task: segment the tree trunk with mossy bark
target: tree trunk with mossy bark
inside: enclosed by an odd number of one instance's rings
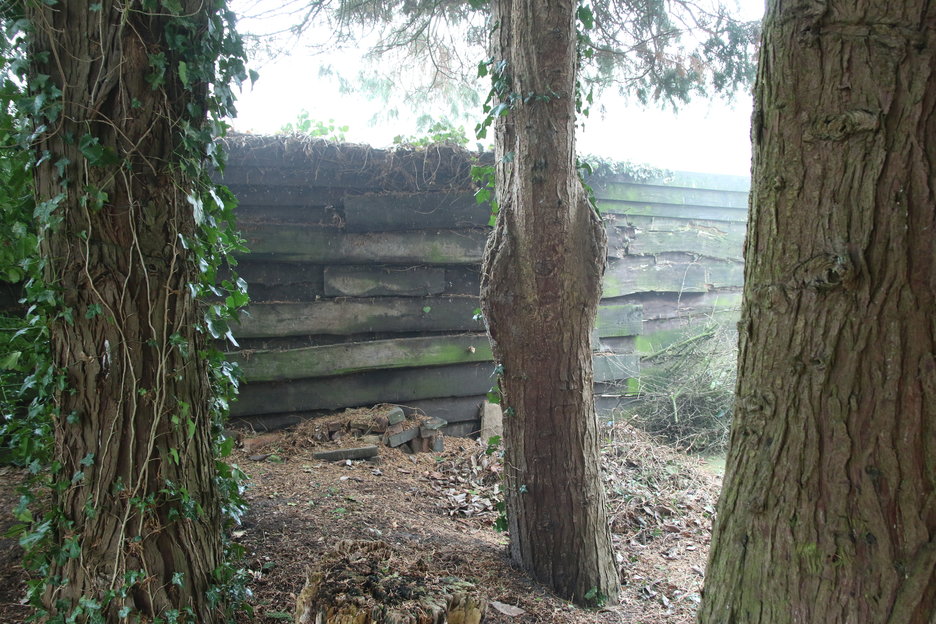
[[[53,537],[60,551],[51,558],[50,580],[43,601],[51,616],[76,621],[220,621],[221,596],[209,596],[222,555],[221,522],[209,409],[209,377],[200,354],[205,344],[196,329],[200,313],[190,287],[199,275],[184,240],[194,240],[196,223],[189,195],[193,190],[177,159],[185,126],[196,133],[205,122],[207,87],[191,83],[173,49],[197,43],[208,22],[208,4],[182,0],[176,10],[157,3],[70,0],[30,3],[32,82],[38,88],[58,88],[47,101],[49,118],[35,148],[42,158],[34,173],[38,200],[56,205],[42,243],[47,281],[61,294],[61,314],[51,322],[52,358],[64,378],[55,425],[55,459],[68,486],[55,491],[53,504],[63,514]]]
[[[597,423],[593,398],[590,335],[596,314],[605,262],[606,238],[601,220],[587,198],[577,173],[574,142],[577,57],[575,19],[577,3],[536,0],[503,0],[495,3],[494,66],[504,68],[494,77],[509,85],[500,94],[501,101],[512,104],[509,113],[497,119],[497,195],[500,211],[485,253],[482,287],[482,306],[497,359],[502,368],[500,386],[503,398],[506,455],[505,484],[511,557],[525,570],[564,597],[581,604],[615,603],[620,586],[612,553],[605,498],[601,482]]]
[[[936,618],[936,244],[936,5],[926,2],[773,2],[768,5],[755,101],[753,191],[745,254],[746,268],[736,406],[724,488],[719,505],[700,619],[705,624],[782,624],[800,622],[831,624],[929,624]]]

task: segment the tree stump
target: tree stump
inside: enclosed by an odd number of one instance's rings
[[[422,563],[418,560],[407,565],[400,562],[389,545],[380,541],[361,541],[345,540],[338,543],[333,551],[325,556],[308,574],[306,583],[296,601],[295,624],[479,624],[484,618],[487,604],[470,583],[449,579],[442,581],[428,577]]]

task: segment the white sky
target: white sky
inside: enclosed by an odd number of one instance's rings
[[[731,105],[721,100],[698,100],[685,107],[677,114],[667,110],[646,109],[627,103],[615,96],[604,97],[601,102],[606,112],[602,115],[595,106],[590,118],[585,120],[585,130],[578,135],[579,152],[619,160],[631,161],[673,170],[749,175],[750,171],[750,151],[749,128],[752,102],[750,95],[742,92]],[[287,123],[295,120],[304,108],[312,118],[323,121],[334,120],[337,126],[348,125],[347,140],[383,147],[391,144],[394,136],[416,134],[415,119],[400,119],[392,123],[373,126],[368,123],[383,108],[382,104],[360,97],[339,94],[336,82],[318,77],[318,67],[323,61],[322,56],[305,55],[301,50],[259,66],[260,77],[253,89],[246,86],[238,101],[238,115],[232,125],[237,132],[274,133]],[[748,19],[759,17],[763,11],[763,0],[738,0],[743,16]],[[357,65],[353,51],[344,50],[329,62],[353,67]],[[467,128],[470,137],[473,128]]]

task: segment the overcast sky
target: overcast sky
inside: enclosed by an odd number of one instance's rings
[[[585,123],[585,130],[578,135],[579,152],[620,160],[627,160],[673,170],[749,175],[750,170],[749,127],[752,103],[750,93],[740,93],[734,102],[696,100],[676,114],[671,111],[640,108],[614,96],[602,98],[603,113],[594,110]],[[384,105],[359,97],[342,95],[333,81],[319,78],[317,69],[323,60],[321,56],[310,56],[297,49],[290,55],[259,65],[260,78],[252,90],[246,87],[238,102],[238,117],[233,122],[234,129],[241,132],[272,133],[296,118],[304,108],[312,118],[325,121],[333,118],[338,126],[348,125],[347,139],[380,147],[388,146],[397,134],[416,134],[415,119],[403,119],[374,126],[368,123]],[[743,18],[752,19],[762,15],[763,0],[740,0]],[[357,67],[353,52],[344,51],[330,61]]]

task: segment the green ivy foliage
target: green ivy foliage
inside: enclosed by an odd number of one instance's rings
[[[282,126],[278,132],[280,134],[299,134],[336,142],[343,142],[347,139],[345,133],[349,131],[349,125],[337,126],[334,120],[330,119],[326,122],[311,118],[310,114],[307,110],[303,109],[298,114],[295,122],[288,122]]]
[[[62,94],[47,76],[28,76],[28,44],[31,25],[25,18],[25,2],[6,2],[0,12],[0,281],[16,284],[22,291],[21,311],[0,316],[0,442],[6,450],[5,459],[27,468],[31,478],[22,488],[13,529],[25,551],[24,565],[34,573],[28,589],[31,602],[37,609],[33,619],[47,618],[40,605],[52,559],[76,556],[77,539],[53,542],[53,534],[69,534],[67,522],[59,510],[49,508],[43,493],[69,487],[76,475],[61,475],[52,453],[52,417],[72,421],[76,415],[57,413],[54,398],[65,389],[64,376],[54,369],[48,347],[48,322],[58,317],[74,323],[73,311],[63,305],[54,284],[44,282],[39,243],[44,234],[58,225],[57,206],[61,196],[37,204],[34,198],[32,171],[38,160],[52,156],[34,151],[35,138],[58,121]],[[244,46],[234,27],[235,18],[223,0],[213,0],[207,27],[182,12],[182,6],[173,0],[144,0],[132,9],[165,13],[172,17],[163,35],[167,50],[150,55],[149,84],[159,98],[170,62],[186,90],[202,89],[204,110],[194,103],[176,125],[181,141],[175,157],[178,168],[191,185],[188,198],[199,226],[194,238],[182,241],[199,267],[199,279],[188,287],[204,303],[204,318],[197,329],[216,340],[233,340],[229,324],[248,300],[245,282],[236,275],[233,253],[247,251],[234,225],[234,195],[211,180],[211,171],[224,169],[225,157],[218,140],[228,129],[225,119],[235,116],[235,90],[257,74],[246,71]],[[236,466],[224,462],[234,443],[223,435],[223,423],[237,392],[240,372],[215,348],[196,354],[210,365],[212,387],[211,410],[221,507],[228,524],[238,521],[247,507],[242,495],[246,475]],[[235,611],[245,609],[247,571],[241,569],[242,547],[227,540],[224,564],[216,570],[209,599],[232,618]],[[75,138],[90,166],[118,166],[117,156],[90,135]],[[56,616],[55,622],[101,622],[107,605],[88,598],[67,615]],[[107,201],[103,192],[85,188],[84,200],[92,207]],[[185,613],[166,613],[152,624],[192,621]],[[182,515],[186,508],[185,493],[168,486],[163,495],[177,498]],[[122,589],[115,592],[114,599],[140,581],[129,572]]]

